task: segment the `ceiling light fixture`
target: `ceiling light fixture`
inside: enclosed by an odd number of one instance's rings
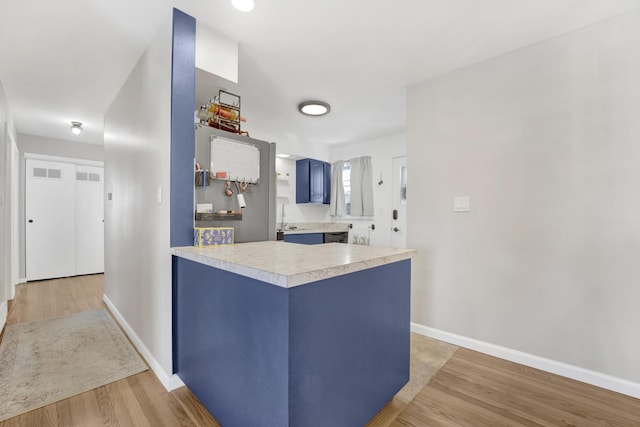
[[[320,116],[325,115],[329,113],[331,108],[329,104],[325,102],[316,100],[314,101],[305,101],[301,102],[298,106],[299,111],[303,114],[311,116]]]
[[[275,155],[277,156],[275,157],[282,158],[288,158],[292,156],[289,154],[283,153],[279,153]]]
[[[75,135],[80,135],[83,131],[83,126],[82,122],[72,121],[71,124],[71,132]]]
[[[232,5],[238,10],[244,12],[248,12],[254,9],[254,0],[231,0]]]

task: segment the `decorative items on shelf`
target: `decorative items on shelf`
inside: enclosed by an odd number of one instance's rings
[[[226,131],[242,135],[249,136],[248,132],[241,130],[241,122],[246,122],[245,118],[241,116],[241,109],[240,111],[241,100],[240,96],[221,89],[216,97],[201,107],[198,113],[198,117],[200,120],[200,124],[205,125]]]

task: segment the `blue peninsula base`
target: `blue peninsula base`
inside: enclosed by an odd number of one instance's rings
[[[174,256],[173,261],[174,370],[217,420],[225,427],[240,426],[309,427],[318,426],[347,427],[362,426],[373,416],[409,381],[410,316],[410,259],[289,288],[281,287]]]

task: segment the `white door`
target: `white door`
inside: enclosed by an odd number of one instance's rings
[[[74,199],[75,173],[75,164],[31,159],[26,159],[25,194],[25,211],[26,277],[28,281],[70,276],[75,275],[75,203]]]
[[[103,168],[90,166],[77,165],[75,175],[75,274],[78,275],[99,273],[104,271],[104,241]]]
[[[391,237],[391,246],[397,248],[406,248],[407,234],[407,162],[406,157],[398,157],[392,159],[392,214]]]

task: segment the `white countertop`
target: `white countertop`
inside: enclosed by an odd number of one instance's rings
[[[304,245],[279,241],[264,241],[262,242],[240,243],[229,245],[202,247],[180,247],[172,248],[173,255],[275,285],[287,288],[375,267],[411,258],[417,252],[412,249],[396,249],[392,248],[335,243],[312,245]]]

